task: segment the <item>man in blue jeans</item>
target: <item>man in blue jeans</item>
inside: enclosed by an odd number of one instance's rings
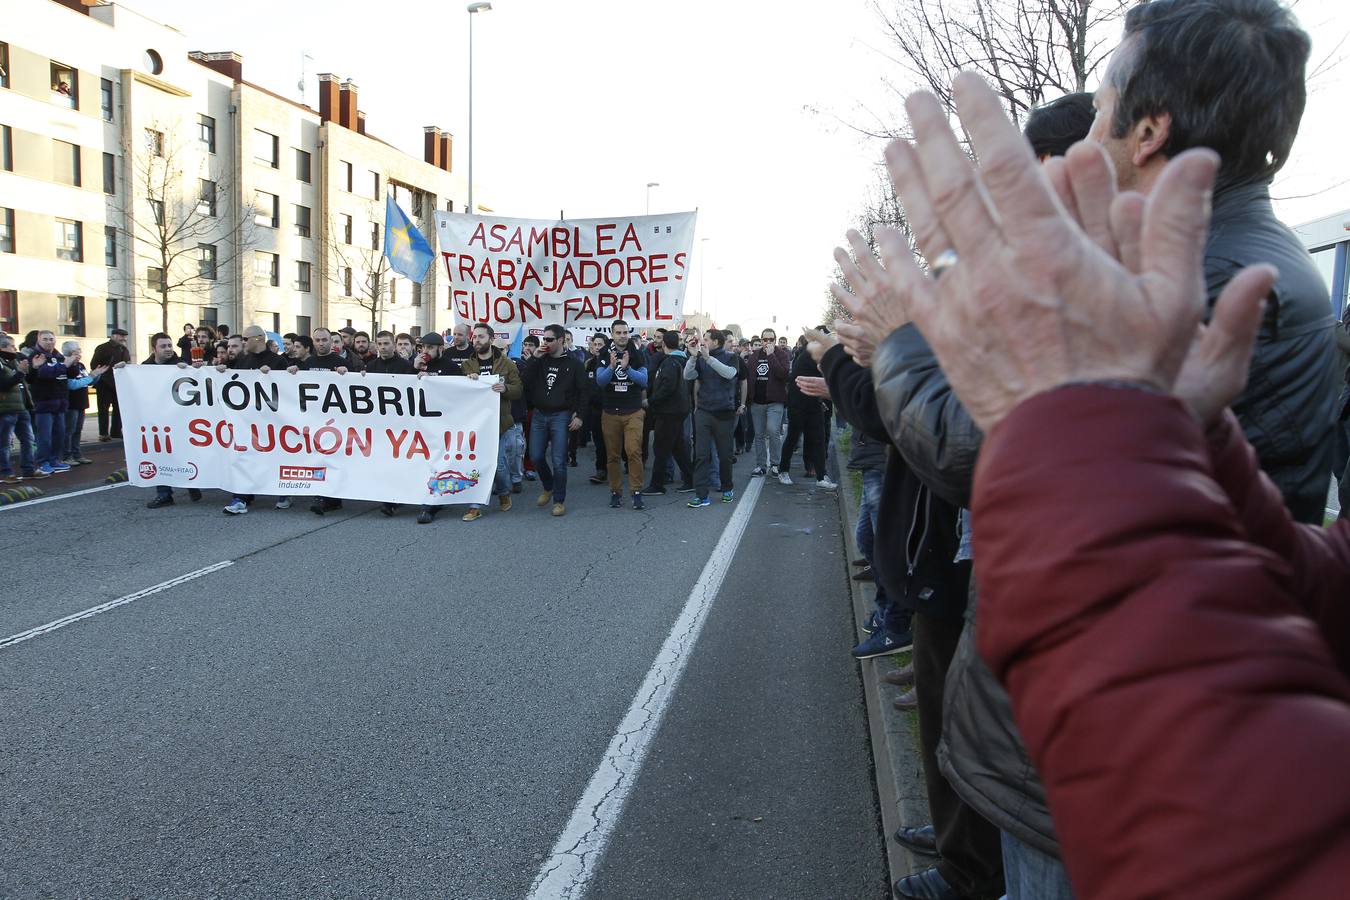
[[[549,324],[541,338],[543,353],[529,368],[524,385],[527,402],[533,410],[529,440],[529,453],[543,489],[536,504],[541,508],[552,504],[552,516],[564,516],[568,468],[568,433],[581,429],[582,421],[579,414],[587,400],[587,377],[583,364],[565,350],[565,329],[559,324]]]
[[[34,441],[26,380],[29,364],[17,351],[13,338],[0,333],[0,483],[14,483],[23,479],[47,477],[45,473],[38,473],[35,468],[33,447]],[[12,438],[17,433],[20,445],[20,467],[17,475],[11,464],[10,448]]]
[[[38,447],[36,457],[37,470],[47,475],[69,471],[71,467],[60,460],[65,443],[65,420],[69,402],[68,375],[65,359],[56,348],[55,335],[50,331],[39,331],[35,350],[29,358],[28,382],[33,402],[32,420]]]

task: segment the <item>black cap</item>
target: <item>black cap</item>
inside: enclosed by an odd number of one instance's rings
[[[129,332],[123,329],[119,328],[115,328],[110,332],[110,336],[129,336]]]
[[[356,330],[351,326],[347,326],[340,329],[339,333],[343,334],[354,335],[356,334]]]
[[[440,334],[435,332],[431,332],[422,335],[419,339],[423,346],[444,346],[444,340]]]

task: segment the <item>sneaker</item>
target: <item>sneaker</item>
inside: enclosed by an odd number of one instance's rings
[[[319,516],[325,515],[326,510],[322,500],[315,500],[310,506],[309,508],[311,512]]]
[[[879,611],[874,609],[864,621],[861,626],[861,630],[866,634],[870,635],[876,632],[879,626]]]
[[[434,520],[435,514],[431,509],[423,509],[419,514],[417,521],[418,524],[429,524]]]
[[[175,502],[172,495],[158,495],[146,503],[146,508],[151,509],[155,509],[171,505]]]
[[[852,580],[856,582],[875,582],[875,578],[874,571],[871,566],[866,566],[852,576]]]
[[[50,468],[53,473],[61,473],[70,471],[72,467],[70,465],[59,462],[58,463],[51,465]]]
[[[680,493],[691,493],[696,490],[695,485],[691,482],[684,482],[678,487],[677,491]]]
[[[649,485],[643,489],[642,494],[650,496],[661,496],[667,494],[667,489],[663,486]]]
[[[858,660],[862,660],[897,654],[911,649],[913,645],[912,637],[908,631],[902,634],[894,634],[883,631],[876,631],[852,649],[852,656]]]
[[[712,504],[708,497],[694,497],[689,500],[687,506],[690,508],[697,508],[708,507]]]
[[[481,508],[475,507],[471,507],[462,517],[462,521],[469,522],[475,521],[483,516],[483,512]]]
[[[777,478],[780,474],[780,468],[776,465],[771,465],[768,470],[768,474],[773,477]]]
[[[608,479],[607,474],[598,472],[597,473],[589,477],[589,482],[594,485],[606,484]]]
[[[381,514],[387,517],[393,517],[395,510],[395,505],[391,503],[381,503],[380,508]]]
[[[49,477],[51,473],[48,471],[44,471],[40,468],[30,473],[24,473],[21,477],[25,479],[40,479]]]
[[[722,502],[728,504],[734,502],[734,491],[724,491],[721,498]]]
[[[568,461],[568,465],[570,468],[574,468],[578,467],[578,460],[574,457],[570,457]]]
[[[112,440],[109,436],[105,435],[101,435],[97,440],[101,443],[106,443]]]
[[[788,486],[792,486],[793,482],[789,474],[785,471],[779,471],[776,476],[780,484]]]
[[[620,493],[616,492],[612,492],[609,506],[613,509],[618,509],[622,507],[622,497]]]
[[[282,497],[277,500],[274,507],[279,510],[285,510],[291,508],[292,502],[291,498],[287,497]]]
[[[561,517],[565,515],[565,504],[560,502],[554,504],[551,513],[552,516],[557,517]]]
[[[512,500],[509,494],[499,495],[499,509],[503,512],[509,511],[512,507]]]
[[[645,508],[642,492],[633,492],[632,496],[633,510],[644,510]]]
[[[838,485],[827,477],[816,481],[816,487],[821,490],[832,491],[837,489]]]
[[[751,475],[753,477],[762,477],[766,475],[766,468],[758,466],[752,470]]]
[[[517,481],[512,483],[511,490],[513,494],[518,494],[522,492],[523,488],[522,483]]]
[[[523,476],[525,480],[532,481],[537,480],[537,473],[532,471],[525,471]]]
[[[17,483],[23,480],[21,476],[11,474],[9,475],[0,476],[0,483],[4,483],[8,484]]]
[[[223,508],[223,513],[231,515],[240,515],[248,513],[248,505],[242,500],[237,498]]]
[[[553,500],[553,493],[550,491],[543,491],[539,496],[537,500],[537,506],[541,508],[550,504]]]
[[[193,488],[189,488],[188,493],[190,500],[194,502],[199,502],[202,498],[202,493],[200,489]]]
[[[44,464],[35,469],[35,477],[49,477],[56,471],[50,464]]]
[[[80,465],[88,465],[93,464],[93,460],[83,456],[80,456],[73,461]]]

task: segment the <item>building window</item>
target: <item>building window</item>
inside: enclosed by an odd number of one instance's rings
[[[152,214],[152,219],[157,226],[164,227],[165,221],[164,204],[162,200],[150,199],[148,201]]]
[[[342,225],[343,243],[351,245],[353,237],[353,216],[342,214],[341,219]]]
[[[351,267],[344,267],[342,270],[342,280],[344,296],[352,296],[353,273]]]
[[[273,168],[279,168],[279,142],[277,136],[259,129],[254,129],[254,141],[253,141],[255,160]]]
[[[0,252],[9,253],[15,253],[14,226],[14,210],[10,208],[0,208]]]
[[[255,222],[259,225],[275,228],[279,226],[279,199],[277,195],[261,191],[255,191]]]
[[[112,226],[105,226],[105,266],[112,268],[117,268],[116,228]]]
[[[61,63],[52,62],[50,66],[52,100],[60,105],[67,106],[72,109],[78,109],[78,80],[76,70]]]
[[[163,71],[163,65],[162,58],[156,50],[152,49],[146,49],[143,54],[142,64],[146,71],[153,75],[160,75]]]
[[[109,153],[103,153],[103,189],[105,194],[112,195],[116,195],[115,186],[116,182],[115,171],[115,158],[113,154]]]
[[[300,291],[307,293],[311,291],[311,281],[312,267],[311,263],[304,261],[299,261],[297,264],[297,274],[295,288]]]
[[[420,326],[411,326],[408,331],[410,338],[411,336],[414,340],[422,336],[422,330]]]
[[[374,199],[380,199],[380,175],[374,171],[370,171],[368,174],[370,175],[372,192],[370,196]]]
[[[271,312],[272,320],[272,331],[278,334],[281,330],[281,316],[279,312]]]
[[[7,43],[0,42],[0,88],[10,88],[9,67],[9,49]]]
[[[293,209],[295,218],[295,228],[297,235],[307,238],[311,236],[311,208],[306,206],[298,205],[294,205]]]
[[[421,218],[424,214],[424,195],[422,191],[414,189],[411,191],[412,199],[412,215]]]
[[[156,267],[147,267],[146,279],[147,290],[159,294],[163,294],[165,289],[163,269]]]
[[[83,262],[82,237],[82,223],[70,220],[55,219],[56,254],[57,258],[68,261],[77,262]]]
[[[214,118],[206,115],[199,114],[199,141],[209,153],[216,153],[216,122]]]
[[[114,118],[113,91],[113,83],[108,79],[101,79],[100,107],[103,120],[108,122],[112,122]]]
[[[164,132],[155,129],[147,128],[144,131],[144,143],[146,152],[156,157],[164,157]]]
[[[209,306],[201,308],[198,314],[199,321],[198,325],[208,327],[214,332],[218,323],[218,308]]]
[[[68,336],[83,337],[85,333],[84,300],[82,296],[60,295],[58,299],[59,321],[59,330],[61,335]]]
[[[343,188],[346,192],[351,193],[353,189],[353,167],[352,163],[345,161],[340,161],[340,168],[339,172],[341,181],[340,182]]]
[[[10,334],[19,333],[17,294],[16,290],[0,290],[0,331]]]
[[[57,182],[78,187],[81,185],[80,147],[72,144],[57,140],[53,140],[54,158],[54,175]]]
[[[0,125],[0,167],[5,171],[13,171],[12,140],[12,131],[10,126],[6,125]]]
[[[372,222],[371,227],[371,249],[376,250],[380,249],[380,227],[378,223]]]
[[[113,330],[122,327],[121,316],[121,301],[117,298],[110,298],[105,299],[106,336],[111,337]]]
[[[199,243],[197,247],[198,267],[198,273],[201,278],[213,281],[217,279],[217,247],[213,244],[205,244]]]
[[[296,315],[296,334],[309,336],[311,329],[311,316]]]
[[[299,149],[295,149],[295,175],[296,179],[305,183],[311,183],[312,179],[312,160],[310,152]]]
[[[255,251],[255,281],[273,286],[279,286],[279,255],[267,252]]]
[[[217,216],[217,182],[205,179],[199,179],[199,185],[198,212],[203,215],[213,217]]]
[[[422,284],[419,282],[412,282],[411,295],[411,305],[415,307],[420,307],[422,304]]]

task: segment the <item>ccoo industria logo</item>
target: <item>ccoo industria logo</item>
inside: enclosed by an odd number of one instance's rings
[[[442,496],[456,494],[472,488],[478,484],[481,474],[475,469],[466,475],[454,470],[441,471],[427,481],[429,495]]]
[[[279,467],[279,479],[283,481],[326,481],[326,467],[318,467],[285,465]]]

